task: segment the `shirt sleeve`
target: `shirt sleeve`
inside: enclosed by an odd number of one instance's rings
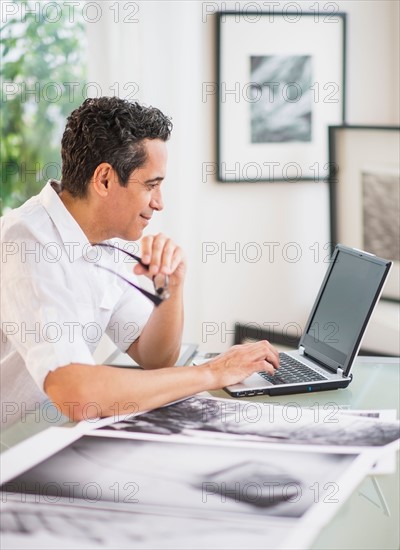
[[[146,324],[153,310],[153,306],[151,302],[138,291],[122,281],[123,287],[123,293],[114,308],[106,332],[111,339],[122,352],[126,352],[132,343],[138,339]]]
[[[8,264],[2,279],[1,311],[2,317],[2,331],[24,360],[27,369],[42,392],[47,373],[61,366],[74,363],[96,364],[84,337],[82,323],[77,310],[73,293],[66,283],[63,271],[58,264],[45,264],[39,261],[35,266],[30,262],[12,265]]]

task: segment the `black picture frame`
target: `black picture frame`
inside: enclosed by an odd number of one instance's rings
[[[330,166],[329,183],[330,207],[330,226],[332,249],[338,243],[361,249],[392,261],[393,266],[383,291],[381,299],[400,303],[400,266],[399,255],[400,233],[399,221],[400,201],[400,126],[380,125],[337,125],[329,127],[328,132]]]
[[[243,182],[287,182],[328,180],[329,170],[327,126],[345,123],[346,49],[346,14],[342,12],[323,12],[283,13],[222,11],[216,14],[217,42],[217,181],[228,183]],[[285,74],[299,77],[300,82],[283,80]],[[264,80],[269,75],[276,80]]]

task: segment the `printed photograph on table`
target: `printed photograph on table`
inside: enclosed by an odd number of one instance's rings
[[[154,435],[152,439],[145,439],[140,434],[135,438],[123,439],[96,432],[81,437],[45,460],[3,484],[1,488],[4,495],[23,494],[37,495],[36,502],[51,502],[50,498],[72,500],[77,504],[84,501],[101,508],[101,503],[112,503],[116,510],[127,511],[160,512],[165,509],[186,516],[208,517],[216,514],[241,521],[259,517],[299,518],[312,511],[315,502],[313,490],[308,488],[317,482],[323,496],[329,496],[332,488],[323,486],[334,481],[341,486],[341,476],[352,469],[359,455],[355,453],[331,452],[319,452],[313,449],[302,451],[295,448],[283,450],[254,443],[250,445],[238,441],[221,443],[203,440],[179,441],[172,439],[166,441]],[[341,500],[338,494],[334,502],[339,504]],[[371,465],[369,459],[364,463]]]
[[[393,262],[393,266],[382,294],[382,300],[400,301],[400,230],[399,226],[400,212],[400,128],[395,126],[331,126],[329,130],[329,143],[331,171],[330,176],[331,232],[331,243],[342,242]]]
[[[374,417],[352,414],[341,410],[334,402],[323,408],[313,409],[303,409],[298,406],[282,407],[260,403],[193,396],[193,397],[138,415],[128,415],[122,419],[99,428],[104,431],[152,434],[163,436],[183,435],[189,438],[209,438],[232,441],[261,441],[286,445],[305,445],[351,447],[377,447],[390,444],[398,440],[400,436],[399,420],[383,420],[375,413]]]
[[[218,44],[217,106],[218,112],[218,180],[226,182],[289,181],[328,179],[329,174],[327,126],[344,123],[345,118],[345,67],[346,15],[342,13],[281,13],[221,12],[217,14]],[[289,34],[293,40],[286,40]]]
[[[77,537],[78,548],[87,548],[81,542],[92,544],[92,548],[111,547],[109,533],[114,527],[117,547],[126,547],[127,538],[136,541],[140,538],[140,548],[195,548],[206,547],[221,548],[299,549],[309,548],[312,541],[346,501],[382,454],[379,450],[358,452],[291,447],[281,448],[261,442],[220,441],[184,439],[177,435],[167,438],[153,434],[130,434],[129,438],[96,430],[85,435],[78,430],[50,428],[52,437],[46,439],[40,434],[23,442],[19,450],[11,449],[2,465],[1,480],[3,521],[0,532],[1,541],[7,543],[7,547],[30,548],[26,533],[37,534],[37,548],[55,548],[44,544],[50,535]],[[211,542],[209,537],[194,541],[193,536],[206,522],[218,518],[221,535]],[[140,514],[129,521],[122,537],[118,529],[127,514]],[[180,536],[168,536],[177,524],[177,517],[181,522]],[[154,520],[154,528],[149,531],[137,526]],[[107,533],[102,524],[104,512],[109,514]],[[45,517],[42,507],[51,504],[51,516]],[[23,450],[24,458],[16,465],[15,457]],[[24,532],[19,521],[29,521]],[[216,529],[211,525],[207,529],[210,535]],[[166,536],[170,544],[163,544]]]
[[[132,511],[121,511],[110,508],[103,509],[83,503],[78,505],[68,502],[57,503],[35,502],[36,496],[24,495],[23,503],[17,494],[13,499],[10,495],[6,503],[0,503],[0,510],[2,518],[0,534],[1,549],[32,549],[32,539],[41,550],[67,549],[78,548],[82,550],[100,550],[116,548],[122,549],[197,550],[201,548],[244,550],[276,550],[281,547],[285,534],[279,524],[268,524],[252,522],[250,529],[248,523],[239,523],[233,520],[210,516],[203,518],[152,512]]]

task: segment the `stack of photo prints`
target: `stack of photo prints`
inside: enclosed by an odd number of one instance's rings
[[[205,394],[195,396],[146,413],[81,422],[73,428],[54,427],[27,440],[2,455],[1,548],[85,548],[195,549],[212,548],[249,549],[308,548],[366,476],[392,472],[395,467],[394,457],[399,441],[399,424],[393,411],[352,411],[339,408],[335,403],[309,408],[213,398]],[[16,460],[17,453],[26,457],[25,463]]]

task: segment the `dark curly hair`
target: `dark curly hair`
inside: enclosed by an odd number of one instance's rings
[[[144,139],[160,139],[167,142],[172,129],[172,123],[169,117],[165,116],[159,109],[145,106],[115,97],[87,98],[81,106],[74,110],[68,118],[66,127],[61,141],[62,171],[62,188],[68,191],[72,196],[82,198],[86,196],[88,184],[97,166],[104,162],[109,163],[115,170],[122,186],[126,186],[130,174],[146,162],[146,153],[143,143]]]

